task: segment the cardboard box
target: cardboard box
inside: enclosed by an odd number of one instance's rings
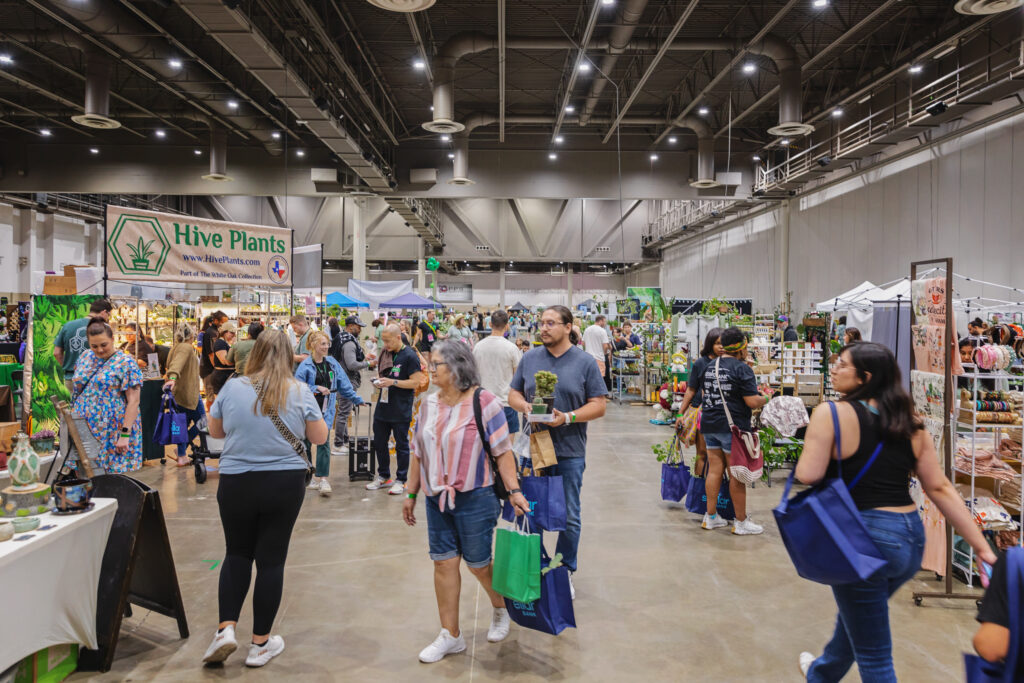
[[[76,277],[75,270],[79,268],[88,268],[93,266],[83,265],[65,265],[63,271],[64,277]]]
[[[44,285],[43,294],[55,296],[64,295],[75,295],[77,292],[77,278],[74,276],[69,277],[56,275],[46,275],[44,279]]]
[[[11,452],[13,445],[12,441],[20,430],[21,426],[20,422],[4,422],[0,424],[0,451],[7,453]]]
[[[76,670],[78,661],[79,648],[77,644],[65,644],[46,648],[27,657],[18,664],[14,677],[14,683],[59,683]]]

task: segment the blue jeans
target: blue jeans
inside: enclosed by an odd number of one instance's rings
[[[888,563],[872,580],[832,587],[839,611],[834,634],[821,656],[815,660],[808,672],[807,681],[829,683],[841,680],[856,660],[861,680],[865,683],[893,683],[897,681],[891,656],[892,644],[888,614],[888,598],[920,569],[924,545],[924,531],[918,512],[902,513],[873,510],[860,512],[871,537]]]
[[[491,486],[485,486],[465,492],[456,492],[454,506],[441,511],[438,503],[440,495],[430,496],[425,500],[428,531],[429,551],[430,558],[435,561],[442,561],[462,556],[469,568],[481,568],[490,564],[494,530],[500,513],[500,504]]]
[[[503,409],[509,429],[509,434],[516,434],[519,430],[519,415],[513,408],[506,406]]]
[[[188,442],[183,444],[177,444],[177,454],[179,458],[186,456],[186,447],[193,442],[200,432],[197,424],[205,415],[205,409],[203,401],[200,399],[197,404],[196,408],[191,410],[187,409],[183,409],[186,415],[188,425],[190,425],[188,431]]]
[[[566,530],[559,532],[555,551],[562,554],[563,563],[574,573],[577,568],[577,559],[579,543],[581,532],[581,506],[580,493],[582,485],[582,477],[586,466],[584,457],[558,459],[557,466],[546,468],[546,474],[562,475],[566,505],[567,517]]]

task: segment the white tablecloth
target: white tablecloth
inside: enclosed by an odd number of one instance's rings
[[[0,672],[32,653],[53,645],[74,643],[97,649],[96,618],[98,584],[102,560],[117,505],[116,499],[95,498],[95,509],[79,515],[59,516],[48,513],[40,515],[40,526],[57,525],[53,530],[26,532],[34,537],[26,541],[14,541],[24,534],[15,534],[14,539],[0,543],[0,586],[2,590],[2,617],[0,621]]]

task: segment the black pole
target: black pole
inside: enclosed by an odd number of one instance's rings
[[[295,263],[294,254],[294,229],[291,229],[292,234],[291,239],[291,260],[289,268],[291,269],[292,274],[290,278],[290,292],[287,311],[288,312],[289,320],[293,314],[294,316],[294,267]]]
[[[107,254],[108,250],[107,239],[108,239],[107,232],[107,221],[104,217],[103,230],[103,250],[102,254],[103,270],[103,295],[106,299],[108,295],[107,288],[108,275],[107,266]]]
[[[897,311],[896,330],[895,349],[894,349],[898,368],[899,362],[899,352],[900,330],[901,303],[902,295],[898,293],[897,298]]]
[[[326,302],[324,297],[323,274],[323,260],[324,246],[322,242],[320,245],[321,249],[320,268],[319,266],[320,276],[320,305],[319,309],[320,313],[320,327],[323,328],[325,319],[327,318],[326,313],[327,313]]]

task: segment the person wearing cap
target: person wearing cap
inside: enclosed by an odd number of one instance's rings
[[[235,367],[228,357],[232,345],[236,337],[236,326],[229,321],[222,324],[218,331],[218,337],[213,346],[213,372],[209,377],[208,386],[214,395],[218,394],[226,382],[235,371]]]
[[[359,342],[359,336],[364,325],[358,316],[352,315],[345,318],[345,328],[332,340],[330,354],[341,366],[354,390],[358,390],[361,385],[361,371],[373,366],[374,356],[367,358]],[[339,396],[336,414],[334,447],[337,455],[344,455],[348,453],[348,419],[353,407],[353,403],[343,396]]]
[[[778,328],[782,333],[782,341],[785,342],[798,341],[798,334],[795,328],[790,325],[789,318],[784,315],[780,315],[778,319]]]

